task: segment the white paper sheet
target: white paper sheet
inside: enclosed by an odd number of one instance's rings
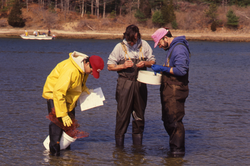
[[[95,89],[89,94],[88,94],[85,92],[82,93],[79,98],[80,105],[81,111],[84,111],[95,107],[102,106],[103,104],[103,100],[104,102],[105,98],[102,91],[101,87]]]

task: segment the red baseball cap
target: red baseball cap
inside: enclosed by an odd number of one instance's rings
[[[102,69],[103,71],[104,66],[104,62],[102,58],[96,55],[92,55],[89,59],[90,64],[92,68],[92,73],[95,78],[99,78],[99,73]]]

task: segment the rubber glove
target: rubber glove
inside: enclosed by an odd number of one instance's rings
[[[63,117],[62,116],[63,125],[69,127],[71,126],[72,122],[71,118],[67,115]]]
[[[155,65],[155,64],[151,66],[152,69],[155,73],[156,76],[156,73],[165,72],[170,73],[170,69],[172,68],[168,67],[159,65]]]

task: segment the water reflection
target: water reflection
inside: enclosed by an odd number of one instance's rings
[[[132,146],[130,150],[122,148],[115,148],[114,152],[113,153],[114,165],[139,165],[146,164],[146,158],[144,158],[145,153],[145,149],[141,145],[140,147]]]
[[[53,156],[49,155],[49,150],[45,150],[43,154],[44,156],[44,162],[50,165],[80,165],[84,165],[85,163],[84,157],[81,156],[87,156],[90,154],[86,153],[81,153],[77,155],[76,156],[75,151],[66,150],[62,150],[61,152],[61,156]],[[88,163],[88,160],[85,161]]]

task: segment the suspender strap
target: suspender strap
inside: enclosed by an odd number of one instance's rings
[[[139,57],[140,61],[141,59],[142,56],[142,60],[144,60],[144,56],[142,50],[142,44],[139,49],[140,50]],[[141,52],[141,57],[140,58],[140,54]]]
[[[127,59],[126,56],[127,55],[129,60],[131,60],[131,59],[128,54],[127,51],[127,50],[126,46],[124,42],[121,42],[122,48],[125,53],[124,58],[125,56],[125,61]],[[139,54],[139,57],[140,61],[142,56],[143,61],[144,60],[144,56],[142,50],[142,46],[140,46],[139,50],[140,50]],[[140,57],[140,53],[141,55]]]
[[[121,42],[121,43],[123,50],[125,53],[124,58],[125,56],[125,61],[127,59],[126,56],[127,55],[128,55],[128,59],[131,60],[131,59],[127,53],[127,50],[124,42]]]
[[[169,56],[168,55],[167,63],[164,65],[168,67],[171,65],[169,65],[170,59],[172,55],[172,53],[174,49],[177,45],[181,45],[185,46],[188,50],[189,54],[189,58],[191,55],[190,50],[188,48],[185,44],[181,43],[177,43],[172,50]]]

